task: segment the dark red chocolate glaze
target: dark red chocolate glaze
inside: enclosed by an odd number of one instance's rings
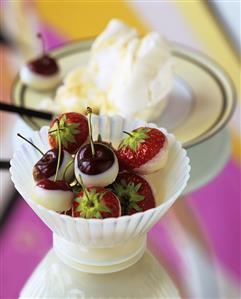
[[[88,175],[96,175],[104,172],[110,168],[113,165],[114,161],[114,154],[112,150],[107,146],[103,144],[99,143],[94,143],[95,153],[94,157],[92,154],[91,147],[90,143],[82,147],[77,154],[77,160],[80,171]]]
[[[56,74],[59,70],[58,64],[57,63],[55,59],[47,55],[44,55],[39,58],[28,63],[28,67],[29,67],[31,71],[37,74],[45,76],[48,76]]]
[[[33,170],[33,176],[35,181],[39,181],[43,179],[46,179],[54,175],[55,175],[57,165],[58,155],[58,149],[52,149],[48,151],[47,151],[38,162],[34,165]],[[63,159],[64,152],[62,150],[60,160],[60,166],[61,166]]]
[[[58,190],[67,191],[71,191],[71,189],[68,184],[68,183],[62,180],[53,181],[48,179],[44,179],[44,180],[39,181],[36,185],[41,188],[48,190]]]

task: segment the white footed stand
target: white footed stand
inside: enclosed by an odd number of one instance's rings
[[[137,239],[126,244],[115,248],[102,248],[88,249],[66,241],[58,237],[54,236],[54,246],[40,263],[27,282],[21,292],[20,298],[115,298],[180,298],[177,290],[173,282],[165,271],[149,250],[146,250],[146,238]]]

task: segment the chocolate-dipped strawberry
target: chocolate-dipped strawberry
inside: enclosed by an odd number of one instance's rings
[[[59,125],[59,130],[61,141],[62,148],[67,151],[71,154],[75,154],[78,150],[88,139],[89,134],[88,123],[87,118],[83,115],[79,113],[73,112],[65,113],[60,115],[52,121],[50,127],[48,135],[48,139],[49,143],[52,148],[56,148],[58,143],[58,136],[57,125]]]
[[[92,111],[89,107],[87,113],[88,111],[89,121],[88,120],[89,128],[89,135],[90,143],[85,145],[80,148],[75,157],[74,167],[75,171],[75,175],[76,179],[80,182],[80,177],[82,177],[83,183],[88,187],[94,186],[103,187],[107,186],[112,183],[113,183],[118,174],[119,168],[118,161],[116,156],[112,148],[105,144],[98,142],[93,142],[92,136],[91,115]]]
[[[117,217],[121,216],[121,207],[120,202],[117,196],[112,192],[102,187],[92,187],[86,188],[80,176],[80,180],[82,185],[82,190],[75,197],[73,203],[73,213],[74,217],[79,217],[88,219],[95,218],[100,219],[113,217]]]
[[[23,65],[20,71],[20,77],[23,83],[37,90],[48,90],[52,89],[57,86],[60,81],[60,69],[56,59],[47,54],[45,50],[44,40],[41,34],[38,32],[37,37],[41,39],[42,45],[42,49],[43,53],[40,57],[34,60],[29,61],[27,64]]]
[[[66,211],[70,210],[72,206],[72,202],[74,197],[74,194],[68,184],[68,183],[62,180],[57,180],[55,181],[47,179],[43,179],[37,183],[33,190],[32,199],[37,203],[41,205],[50,210],[52,210],[60,213]]]
[[[120,201],[122,209],[122,215],[131,215],[138,212],[142,212],[155,207],[155,201],[152,188],[146,180],[142,177],[136,174],[128,172],[124,172],[119,174],[114,183],[111,187],[114,193],[116,194]]]
[[[123,132],[127,134],[127,136],[120,144],[117,152],[118,160],[120,164],[122,169],[131,170],[138,173],[143,174],[150,174],[159,170],[164,167],[167,161],[168,155],[168,141],[167,137],[163,132],[155,128],[141,127],[136,129],[131,132]]]

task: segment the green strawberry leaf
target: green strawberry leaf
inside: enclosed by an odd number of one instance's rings
[[[75,129],[79,127],[79,123],[72,123],[71,125],[72,129]]]
[[[81,131],[79,128],[79,123],[68,123],[66,120],[66,115],[63,115],[59,123],[60,131],[60,136],[62,145],[66,148],[68,148],[68,143],[77,143],[76,137]],[[51,131],[50,135],[54,137],[57,143],[57,133],[58,135],[57,128],[57,123],[54,123],[53,127],[50,129]]]
[[[121,182],[119,183],[114,183],[113,186],[114,192],[118,197],[120,199],[121,205],[124,211],[126,212],[133,208],[138,212],[142,210],[141,209],[138,205],[137,203],[145,199],[144,195],[139,194],[139,191],[142,185],[141,183],[135,184],[134,182],[130,182],[127,184],[126,180],[121,180]]]
[[[111,210],[106,206],[102,204],[101,205],[100,203],[98,207],[99,211],[104,212],[111,213]]]
[[[148,128],[141,128],[137,129],[128,134],[128,136],[124,139],[122,141],[120,145],[119,144],[119,149],[121,149],[124,147],[129,147],[131,150],[136,151],[141,143],[145,142],[145,140],[149,138],[149,137],[148,133],[150,129]]]
[[[95,217],[98,219],[102,219],[102,217],[99,211],[97,211]]]
[[[137,212],[141,212],[142,211],[140,207],[134,202],[130,203],[129,209],[132,208],[134,208]]]
[[[101,219],[103,218],[100,212],[104,212],[111,213],[111,210],[101,202],[102,199],[106,192],[98,192],[97,193],[96,188],[94,188],[90,190],[85,190],[85,193],[80,197],[75,198],[75,202],[76,202],[80,205],[78,205],[75,210],[80,213],[81,217],[88,219],[93,218]]]

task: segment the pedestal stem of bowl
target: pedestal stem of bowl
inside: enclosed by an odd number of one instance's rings
[[[110,273],[119,271],[127,268],[131,266],[137,262],[142,256],[146,248],[146,235],[140,237],[119,245],[112,247],[92,248],[86,247],[82,245],[73,243],[66,240],[54,234],[53,237],[53,244],[54,250],[58,257],[65,263],[71,267],[83,272],[94,273]]]

